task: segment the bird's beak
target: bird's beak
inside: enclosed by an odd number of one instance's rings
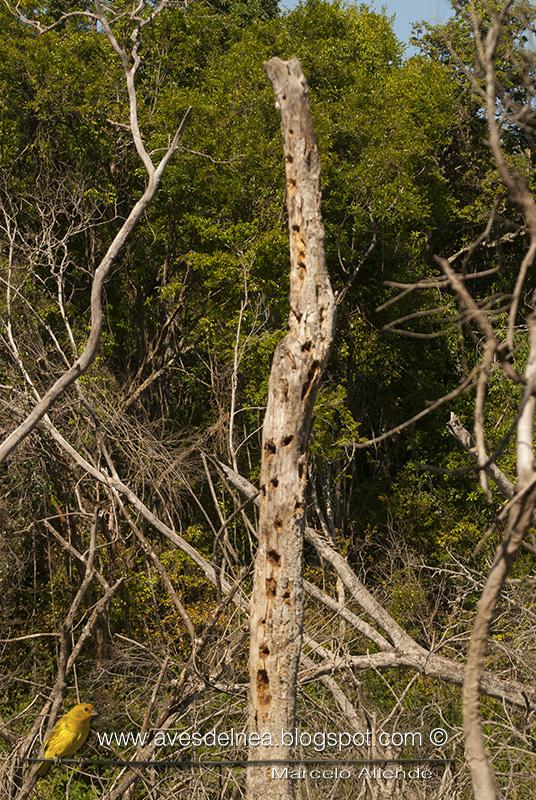
[[[92,711],[90,717],[93,718],[99,716],[99,713],[96,711]]]

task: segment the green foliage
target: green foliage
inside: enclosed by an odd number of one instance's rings
[[[316,405],[309,457],[312,480],[332,517],[340,551],[367,570],[371,589],[383,595],[392,614],[418,640],[433,607],[442,620],[450,614],[447,590],[435,606],[434,588],[418,572],[391,562],[390,543],[394,537],[426,565],[444,568],[453,556],[466,562],[495,514],[499,498],[489,505],[466,455],[446,432],[443,408],[369,450],[356,447],[414,416],[458,383],[482,355],[476,325],[459,335],[455,300],[432,289],[391,302],[402,284],[439,274],[433,254],[452,255],[479,236],[495,204],[499,229],[510,231],[519,219],[497,177],[486,147],[483,112],[444,43],[443,30],[432,25],[419,29],[420,54],[405,60],[388,17],[367,7],[311,0],[282,15],[272,0],[225,0],[170,7],[142,31],[137,83],[140,123],[147,146],[156,160],[191,105],[190,121],[150,208],[121,253],[106,287],[104,330],[98,358],[81,383],[102,419],[103,435],[114,435],[116,464],[152,509],[181,526],[181,534],[210,560],[220,521],[200,512],[215,505],[199,466],[184,478],[181,458],[202,449],[228,462],[230,390],[236,388],[233,424],[239,469],[256,481],[260,470],[260,435],[273,352],[287,331],[289,258],[280,123],[262,63],[272,56],[300,58],[306,76],[321,160],[327,267],[339,302],[336,339]],[[90,276],[144,187],[145,176],[128,135],[128,107],[120,64],[99,28],[75,18],[38,37],[2,7],[3,55],[0,65],[0,195],[12,204],[23,242],[33,244],[46,226],[54,243],[66,239],[65,306],[78,352],[87,338]],[[39,443],[22,452],[7,478],[0,520],[14,541],[0,548],[1,576],[13,578],[5,597],[6,626],[22,633],[56,630],[70,603],[79,568],[29,520],[56,519],[78,507],[71,466]],[[102,573],[126,578],[106,614],[110,629],[172,656],[172,666],[181,667],[191,648],[166,584],[125,523],[111,520],[97,562]],[[50,385],[50,373],[65,367],[50,333],[70,355],[73,348],[56,301],[62,248],[29,264],[26,252],[16,265],[17,295],[12,299],[18,335],[37,388]],[[151,544],[198,630],[213,613],[217,598],[189,558],[151,534]],[[495,368],[491,375],[484,423],[489,450],[500,449],[499,464],[509,476],[514,473],[514,450],[506,440],[520,396]],[[147,687],[130,686],[128,657],[110,654],[116,673],[105,688],[95,676],[95,641],[83,653],[78,680],[101,688],[108,713],[118,722],[128,717],[116,700],[128,693],[137,714]],[[56,668],[56,641],[13,646],[8,665],[15,672],[19,664],[37,685],[51,684]],[[405,694],[406,713],[416,720],[424,703],[439,704],[452,725],[460,724],[458,691],[422,677]],[[472,283],[476,298],[510,293],[524,243],[507,239],[500,251],[501,272]],[[373,708],[387,712],[407,685],[407,673],[365,673],[362,684]],[[87,459],[95,458],[100,432],[80,413],[58,407],[58,423]],[[445,30],[471,70],[472,32],[459,2]],[[525,137],[506,131],[507,159],[530,181],[535,182]],[[238,514],[227,532],[244,564],[250,557],[249,532]],[[6,348],[0,367],[2,383],[22,392],[24,383]],[[519,77],[502,49],[498,71],[503,85],[514,94]],[[65,794],[65,774],[52,772],[43,787],[43,800]],[[7,701],[12,717],[27,706],[29,690],[18,685]],[[468,427],[472,425],[472,398],[459,397],[453,407]],[[24,12],[38,11],[46,23],[72,3],[36,8],[23,3]],[[82,482],[75,486],[89,509],[105,502]],[[75,800],[95,796],[82,779],[68,788]],[[322,564],[306,563],[306,576],[319,584],[326,579]],[[434,339],[402,337],[388,328],[397,318],[410,316],[397,327]],[[478,270],[496,264],[495,249],[480,249]],[[16,609],[31,596],[31,618],[19,619]],[[126,412],[122,403],[146,381],[143,392]],[[235,511],[229,500],[215,497],[224,518]],[[529,574],[529,558],[518,561],[516,578]],[[522,369],[528,352],[518,345],[515,366]],[[507,642],[509,630],[497,625],[494,641]],[[519,42],[524,33],[518,18],[509,32]],[[473,611],[477,593],[468,593],[463,611]],[[313,702],[324,692],[315,685],[305,691]],[[1,278],[7,280],[6,254],[2,252]],[[64,527],[63,536],[80,535],[77,528]],[[433,316],[414,316],[441,304]],[[144,678],[154,684],[153,661]]]

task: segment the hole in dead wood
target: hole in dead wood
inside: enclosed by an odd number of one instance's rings
[[[277,449],[275,444],[272,440],[268,440],[265,444],[265,449],[272,454],[275,454]]]
[[[302,502],[300,501],[296,501],[294,505],[294,510],[296,511],[300,510],[303,506]],[[300,476],[301,478],[301,475]]]
[[[277,530],[281,530],[283,528],[283,524],[281,519],[278,517],[277,517],[274,522],[274,526]]]
[[[279,564],[281,560],[280,554],[276,551],[276,550],[272,549],[267,552],[267,556],[268,560],[274,564]]]
[[[301,346],[301,350],[304,351],[310,351],[312,346],[312,342],[310,341],[305,341]]]
[[[282,439],[282,443],[284,446],[288,446],[293,440],[294,436],[291,434],[286,436]]]
[[[271,479],[271,483],[273,487],[277,487],[279,483],[278,479],[275,477]]]
[[[293,163],[293,156],[290,154],[286,154],[286,161],[289,163]]]
[[[289,128],[289,134],[293,135],[292,134],[294,133],[293,129]]]
[[[262,656],[266,656],[270,654],[270,650],[266,644],[264,644],[260,646],[259,650],[259,654]]]
[[[269,597],[275,597],[277,588],[277,582],[272,576],[266,580],[266,592]]]
[[[271,696],[269,692],[269,679],[267,671],[265,669],[257,670],[257,681],[256,679],[258,700],[260,705],[268,705],[271,701]]]
[[[283,599],[286,600],[290,598],[291,594],[289,590],[286,590],[283,594]]]
[[[260,486],[260,491],[264,498],[265,495],[266,497],[266,488],[264,484]]]
[[[298,475],[300,479],[302,478],[304,470],[303,463],[301,460],[298,465]]]
[[[299,232],[300,230],[300,225],[298,224],[293,224],[292,226],[292,230],[296,232]]]

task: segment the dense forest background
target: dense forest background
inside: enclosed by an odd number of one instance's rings
[[[444,28],[422,25],[415,34],[419,54],[406,58],[387,17],[363,7],[312,0],[283,15],[273,0],[219,0],[170,6],[142,30],[137,83],[139,123],[149,152],[163,152],[188,106],[193,111],[153,201],[119,255],[105,289],[103,337],[95,364],[51,409],[49,422],[98,473],[118,477],[144,506],[214,567],[215,579],[149,522],[136,505],[75,463],[42,423],[2,466],[0,561],[1,597],[0,748],[6,758],[30,730],[51,692],[65,709],[80,700],[94,703],[100,714],[95,730],[145,730],[160,726],[163,703],[177,728],[242,730],[247,708],[247,633],[243,608],[227,599],[221,580],[236,581],[235,592],[247,594],[255,545],[255,511],[226,480],[223,463],[255,485],[259,475],[261,431],[272,353],[288,327],[288,257],[280,123],[262,63],[273,56],[299,58],[307,79],[321,159],[327,266],[338,303],[336,339],[316,405],[309,458],[308,524],[324,532],[376,599],[418,645],[462,664],[474,612],[499,534],[494,532],[475,555],[475,548],[505,502],[493,481],[485,495],[472,459],[447,428],[450,411],[471,431],[475,394],[468,390],[385,439],[381,437],[463,384],[482,356],[482,333],[463,315],[456,294],[438,288],[436,254],[449,258],[461,273],[485,273],[470,284],[498,331],[506,327],[508,299],[526,246],[526,228],[498,176],[488,148],[486,119],[471,82],[474,37],[460,1]],[[120,62],[98,24],[76,16],[40,36],[3,6],[0,10],[0,249],[0,429],[5,437],[85,344],[92,274],[116,232],[145,187],[145,176],[128,131],[128,104]],[[309,647],[312,661],[336,657],[332,672],[360,714],[361,725],[403,730],[447,729],[451,740],[439,755],[455,758],[447,787],[368,785],[309,787],[303,797],[471,797],[464,765],[459,686],[402,665],[352,666],[346,657],[376,652],[373,645],[309,594],[306,607],[307,631],[325,651]],[[151,797],[239,798],[243,788],[241,770],[147,772],[119,796],[120,768],[87,765],[80,771],[56,768],[36,788],[37,798]],[[511,572],[494,624],[485,667],[499,677],[534,687],[534,538],[531,533]],[[534,712],[485,695],[482,703],[487,741],[503,791],[513,800],[534,798]],[[513,480],[515,451],[508,438],[521,392],[493,368],[487,396],[485,425],[489,452],[501,447],[496,464]],[[312,670],[299,685],[299,720],[305,730],[348,729],[340,708]],[[502,142],[508,157],[533,186],[534,127],[508,127]],[[353,600],[310,544],[305,544],[305,579],[351,609]],[[45,7],[21,2],[21,12],[46,26],[72,5],[52,2]],[[528,354],[521,334],[531,301],[528,290],[519,309],[514,364],[522,368]],[[131,758],[135,747],[104,749],[93,733],[84,751],[92,758]],[[521,98],[515,62],[505,56],[497,66],[501,85]],[[510,17],[507,41],[522,43],[527,17]],[[117,39],[128,45],[129,16],[115,22]],[[413,757],[416,748],[394,748],[389,755]],[[403,290],[423,278],[431,279],[420,291]],[[33,738],[36,757],[44,727]],[[430,746],[417,755],[438,755]]]

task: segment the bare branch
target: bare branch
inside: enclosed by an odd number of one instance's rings
[[[517,465],[518,481],[513,499],[509,505],[509,522],[477,607],[477,613],[471,637],[465,675],[463,697],[463,712],[467,759],[471,770],[475,796],[480,800],[496,800],[497,792],[493,770],[486,753],[480,710],[480,693],[485,654],[491,623],[498,599],[506,578],[533,517],[536,498],[536,474],[534,470],[533,435],[533,422],[535,405],[534,390],[536,386],[536,316],[533,311],[529,320],[530,352],[525,374],[526,384],[522,401],[522,411],[518,425],[517,448]]]
[[[387,633],[393,644],[386,641],[378,641],[361,625],[355,625],[352,616],[347,616],[348,609],[341,609],[340,613],[343,619],[377,644],[383,652],[351,657],[337,660],[337,670],[352,666],[359,668],[387,668],[397,666],[404,666],[415,669],[422,674],[434,676],[460,686],[464,680],[464,665],[425,649],[412,639],[370,593],[351,568],[345,558],[333,548],[332,544],[316,530],[306,525],[306,537],[317,550],[318,554],[331,564],[363,611]],[[525,709],[536,709],[536,693],[533,688],[515,681],[505,681],[486,670],[482,675],[481,688],[486,694]],[[229,467],[220,463],[221,468],[232,485],[247,497],[255,498],[257,491],[249,481]],[[311,595],[331,609],[337,602],[327,597],[315,586],[309,590]],[[335,666],[330,662],[331,670]]]
[[[418,421],[447,403],[456,398],[474,386],[475,378],[478,373],[478,366],[453,390],[435,401],[416,415],[397,426],[394,427],[380,435],[364,442],[353,442],[353,446],[357,449],[362,449],[376,445],[389,438],[398,434]]]
[[[137,101],[134,83],[134,76],[139,63],[139,57],[137,53],[137,27],[134,32],[133,67],[129,65],[127,56],[115,39],[109,23],[103,13],[101,3],[97,0],[97,16],[105,31],[112,46],[120,58],[123,65],[128,92],[132,136],[138,153],[148,172],[148,178],[145,190],[140,198],[134,206],[112,242],[95,272],[91,288],[91,322],[89,336],[81,354],[44,394],[30,413],[4,441],[0,446],[0,463],[4,462],[10,454],[29,434],[57,400],[90,366],[96,357],[101,335],[103,317],[102,308],[102,296],[104,284],[117,256],[152,200],[164,170],[176,150],[192,108],[187,110],[168,148],[157,167],[154,166],[145,149],[139,128],[137,113]],[[159,4],[158,11],[166,4]]]

